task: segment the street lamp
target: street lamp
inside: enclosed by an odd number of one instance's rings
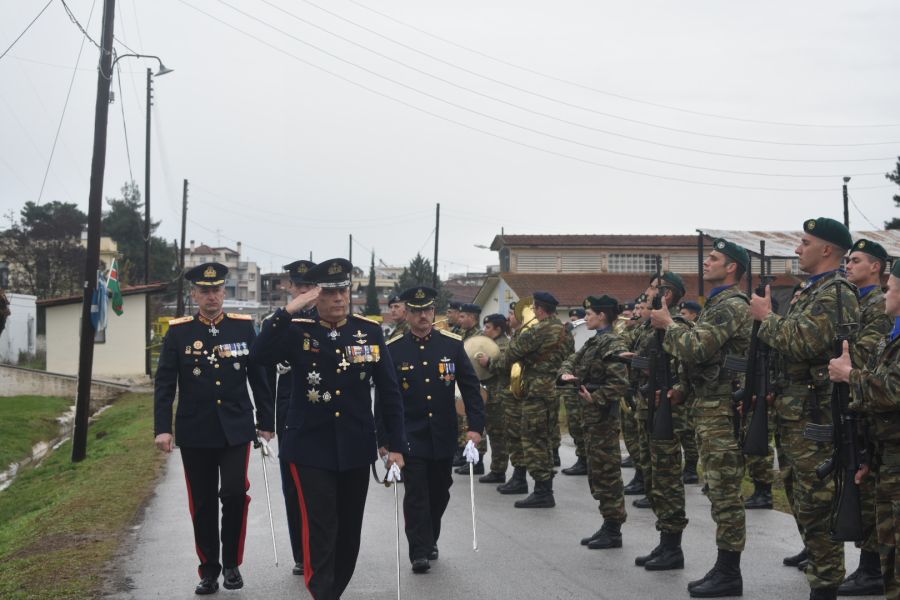
[[[144,271],[143,284],[149,284],[150,274],[151,234],[150,201],[150,160],[152,88],[152,69],[146,68],[146,120],[145,143],[145,176],[144,199],[145,208],[144,223]],[[149,376],[151,372],[151,357],[150,346],[151,342],[149,297],[149,293],[145,298],[145,373]],[[116,57],[110,68],[110,74],[118,61],[127,57],[155,59],[160,67],[154,75],[159,76],[170,73],[174,69],[167,68],[159,57],[154,55],[132,54],[124,54]]]

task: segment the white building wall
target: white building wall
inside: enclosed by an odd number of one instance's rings
[[[17,364],[20,352],[26,352],[33,355],[36,350],[36,296],[12,293],[6,295],[10,303],[9,309],[11,313],[6,322],[5,328],[0,337],[0,362],[13,365]]]
[[[110,310],[105,342],[94,345],[93,377],[98,378],[124,378],[141,377],[144,373],[144,350],[145,338],[144,327],[145,293],[125,296],[124,313],[119,317]],[[47,371],[64,374],[76,375],[78,370],[81,304],[75,303],[46,308]]]

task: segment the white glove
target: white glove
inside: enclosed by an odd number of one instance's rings
[[[479,461],[479,454],[475,444],[472,440],[468,440],[468,441],[463,451],[463,455],[469,463],[477,464]]]

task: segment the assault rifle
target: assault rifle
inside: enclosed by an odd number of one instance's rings
[[[670,357],[663,349],[665,334],[664,330],[655,330],[655,344],[651,344],[648,357],[649,363],[648,404],[649,408],[648,429],[651,433],[651,440],[674,440],[674,431],[671,400],[668,393],[672,385],[672,378]],[[661,257],[656,255],[656,271],[657,291],[652,302],[652,308],[657,311],[663,307],[662,299],[664,291],[661,268]],[[657,408],[656,403],[657,396],[659,404]]]

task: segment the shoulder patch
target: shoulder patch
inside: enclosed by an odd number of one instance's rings
[[[226,313],[226,316],[231,319],[240,320],[252,320],[253,316],[248,314],[234,313]]]
[[[317,322],[313,319],[303,318],[297,317],[291,319],[291,322],[296,323],[308,323],[312,324]]]
[[[352,315],[352,316],[363,321],[380,326],[380,324],[376,321],[367,317],[361,315],[355,314]]]
[[[447,337],[461,341],[462,341],[462,336],[442,329],[437,330],[443,335]]]
[[[404,334],[400,334],[396,335],[387,340],[386,343],[388,345],[394,342],[403,338]]]
[[[194,320],[194,316],[186,316],[184,317],[176,318],[169,321],[168,326],[172,326],[185,323],[190,322]]]

